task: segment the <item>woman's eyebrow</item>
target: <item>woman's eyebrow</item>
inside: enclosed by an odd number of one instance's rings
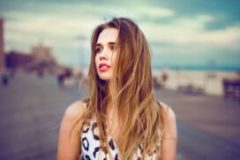
[[[101,43],[97,43],[96,46],[97,47],[101,47],[103,45]]]
[[[104,44],[98,43],[96,43],[96,47],[102,47],[103,45]],[[106,44],[111,45],[115,45],[117,43],[113,42],[109,42]]]
[[[113,42],[108,42],[109,45],[115,45],[117,43]]]

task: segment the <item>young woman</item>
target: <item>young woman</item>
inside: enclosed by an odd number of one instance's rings
[[[57,156],[58,160],[92,159],[93,160],[97,159],[104,160],[109,159],[122,160],[129,159],[138,160],[142,159],[146,160],[151,159],[172,160],[176,158],[177,133],[175,115],[171,108],[166,104],[156,100],[153,94],[152,84],[151,63],[150,51],[145,37],[143,33],[133,21],[127,18],[115,18],[109,22],[100,25],[93,31],[91,46],[92,53],[88,78],[89,86],[89,98],[79,101],[72,104],[67,108],[62,121],[59,135],[58,152]]]

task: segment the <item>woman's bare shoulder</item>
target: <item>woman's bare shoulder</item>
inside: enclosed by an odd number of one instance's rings
[[[64,116],[67,119],[71,119],[71,120],[76,118],[80,116],[83,116],[87,109],[87,107],[85,102],[81,100],[77,101],[76,101],[71,104],[67,107],[65,111]]]
[[[78,154],[79,150],[79,143],[80,130],[83,120],[84,119],[81,120],[82,116],[83,118],[87,107],[86,108],[86,104],[82,101],[76,101],[68,106],[65,111],[61,124],[59,133],[58,152],[58,160],[67,159],[77,159]]]
[[[177,134],[176,117],[175,112],[173,110],[170,106],[163,102],[161,102],[159,101],[164,112],[164,121],[165,135],[164,137],[166,138],[173,139],[177,138]]]
[[[174,160],[176,159],[177,143],[178,138],[177,131],[176,118],[175,114],[173,110],[170,106],[165,103],[159,101],[161,108],[161,110],[164,116],[163,117],[163,126],[161,144],[161,155],[162,159]]]
[[[163,102],[159,101],[160,105],[165,113],[166,113],[166,117],[167,119],[171,119],[175,121],[176,117],[174,110],[171,108],[173,107],[171,107],[167,104]]]

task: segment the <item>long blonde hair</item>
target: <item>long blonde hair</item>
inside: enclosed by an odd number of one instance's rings
[[[111,97],[114,97],[114,106],[116,107],[121,127],[119,135],[121,135],[116,142],[119,148],[121,157],[125,159],[131,158],[136,150],[137,146],[142,145],[144,155],[156,146],[156,142],[160,142],[161,138],[162,124],[163,116],[160,108],[154,97],[152,89],[151,58],[150,51],[145,37],[143,33],[133,21],[127,18],[115,18],[108,22],[97,26],[92,35],[91,48],[91,58],[88,78],[89,98],[87,102],[88,109],[87,116],[89,118],[95,115],[99,127],[101,142],[106,140],[105,126],[106,120],[106,107],[108,102],[112,100]],[[101,80],[98,76],[95,63],[95,48],[99,34],[106,28],[116,28],[119,32],[117,42],[117,56],[113,71],[113,76],[109,82]],[[111,91],[111,95],[109,95],[107,86]]]

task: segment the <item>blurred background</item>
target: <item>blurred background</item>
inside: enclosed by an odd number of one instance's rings
[[[178,143],[177,160],[203,160],[240,159],[240,66],[240,0],[213,0],[209,1],[203,0],[135,0],[129,1],[91,0],[87,1],[81,0],[0,0],[0,7],[0,131],[0,160],[55,159],[59,126],[66,107],[74,101],[87,96],[86,82],[90,58],[90,42],[93,29],[99,24],[110,20],[114,17],[129,17],[137,23],[146,36],[152,51],[152,65],[154,92],[157,98],[172,107],[176,114],[177,118],[179,140]]]

